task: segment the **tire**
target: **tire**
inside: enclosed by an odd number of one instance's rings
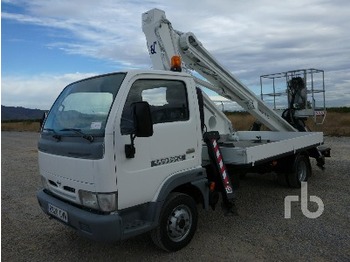
[[[308,155],[303,154],[299,154],[295,156],[294,161],[292,164],[292,167],[290,172],[286,173],[286,175],[288,182],[289,186],[295,188],[300,188],[301,186],[301,182],[306,182],[311,175],[311,166]]]
[[[178,251],[190,243],[195,233],[197,226],[198,216],[196,204],[192,197],[185,194],[175,192],[177,193],[171,193],[167,199],[161,211],[158,227],[151,231],[151,237],[155,245],[166,251],[171,252]]]

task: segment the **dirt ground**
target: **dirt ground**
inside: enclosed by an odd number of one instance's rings
[[[302,212],[300,202],[293,202],[291,208],[291,219],[284,219],[284,198],[289,195],[300,195],[300,189],[292,189],[279,186],[273,174],[260,175],[250,174],[242,181],[237,198],[239,217],[225,217],[219,208],[215,211],[199,210],[199,221],[197,231],[191,243],[185,248],[175,253],[166,253],[155,247],[147,234],[113,244],[98,243],[82,238],[74,231],[53,220],[48,219],[41,210],[36,199],[36,192],[41,186],[38,170],[36,146],[39,134],[30,132],[1,132],[1,257],[3,261],[177,261],[350,261],[350,137],[325,137],[325,143],[332,148],[332,157],[327,162],[325,171],[319,170],[313,161],[313,174],[308,183],[308,194],[319,197],[324,202],[324,212],[317,218],[313,219],[305,217]],[[317,205],[309,201],[309,211],[317,212]]]

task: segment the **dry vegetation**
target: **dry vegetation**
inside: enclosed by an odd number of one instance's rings
[[[12,121],[10,122],[2,122],[1,125],[1,131],[23,131],[38,132],[40,129],[40,123],[35,121],[20,121],[18,122]]]
[[[313,131],[317,131],[324,132],[325,135],[334,136],[350,136],[350,112],[328,112],[325,120],[322,125],[316,125],[311,118],[307,122],[307,126]],[[254,117],[246,113],[232,113],[228,115],[228,116],[232,123],[235,129],[240,131],[243,130],[249,130],[254,121]]]
[[[333,111],[327,113],[326,119],[323,125],[316,125],[310,118],[307,123],[309,128],[313,131],[319,131],[324,132],[325,135],[336,136],[350,136],[350,112],[331,112]],[[40,127],[39,122],[33,121],[22,121],[20,122],[3,122],[1,126],[1,131],[25,131],[38,132]],[[229,113],[228,116],[236,130],[249,130],[254,121],[254,117],[247,113],[237,112],[235,113]]]
[[[323,125],[316,125],[312,122],[308,123],[308,125],[312,131],[321,131],[325,133],[326,135],[335,136],[350,136],[350,113],[329,112],[326,117],[325,121]]]

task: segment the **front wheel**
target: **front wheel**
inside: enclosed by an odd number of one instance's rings
[[[195,201],[189,196],[185,194],[176,192],[170,194],[163,207],[161,213],[158,227],[151,231],[151,236],[154,243],[159,247],[169,252],[178,251],[187,245],[193,237],[197,227],[198,215]]]

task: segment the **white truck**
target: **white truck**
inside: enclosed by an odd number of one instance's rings
[[[105,241],[118,241],[149,231],[156,245],[167,251],[176,251],[186,246],[195,234],[198,219],[197,204],[201,204],[204,209],[215,208],[221,194],[225,213],[235,214],[234,189],[230,177],[236,179],[234,175],[246,172],[277,172],[280,180],[293,187],[299,187],[311,174],[310,156],[316,158],[320,166],[324,166],[324,157],[330,151],[318,148],[323,142],[323,134],[319,132],[301,132],[267,106],[210,55],[192,33],[182,33],[174,30],[162,10],[153,9],[143,14],[143,26],[154,70],[127,71],[96,76],[72,83],[65,88],[54,103],[43,125],[38,145],[39,153],[39,166],[43,189],[37,193],[39,204],[46,214],[73,228],[82,235],[91,239]],[[229,99],[237,102],[272,131],[244,131],[236,132],[227,118],[198,87],[208,87]],[[192,69],[202,75],[207,81],[187,73]]]

